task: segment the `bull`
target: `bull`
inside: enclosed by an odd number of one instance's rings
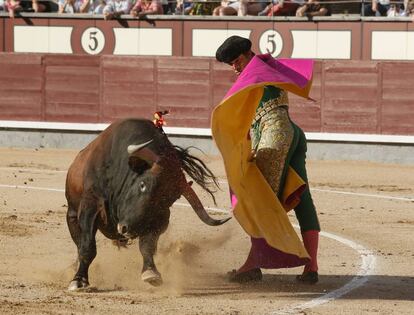
[[[71,236],[78,249],[78,269],[68,289],[74,291],[89,287],[88,268],[97,254],[95,237],[98,229],[109,239],[121,241],[139,238],[139,249],[143,258],[141,280],[155,286],[162,284],[162,278],[154,262],[159,237],[166,230],[169,223],[170,208],[177,199],[184,196],[202,221],[211,226],[221,225],[229,219],[214,219],[209,216],[191,186],[191,182],[187,182],[183,170],[198,184],[214,198],[211,182],[217,184],[215,176],[199,158],[189,154],[188,150],[172,145],[166,135],[149,120],[139,119],[128,119],[114,122],[76,156],[67,173],[65,194],[68,203],[67,222]]]

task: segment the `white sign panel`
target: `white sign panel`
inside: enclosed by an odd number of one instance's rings
[[[292,58],[303,58],[326,59],[351,59],[351,31],[324,31],[302,30],[292,30],[293,46]]]
[[[217,49],[227,38],[231,36],[236,35],[246,38],[250,38],[251,30],[235,30],[227,29],[229,30],[213,29],[193,29],[192,34],[192,55],[200,57],[214,57]]]
[[[149,55],[172,56],[172,29],[168,28],[159,28],[155,29],[137,28],[133,29],[123,28],[114,28],[115,40],[115,44],[114,55]]]
[[[57,26],[59,27],[45,26],[14,26],[14,52],[46,53],[72,53],[71,40],[72,27],[65,27]]]
[[[371,60],[414,60],[414,31],[373,31],[372,33]]]

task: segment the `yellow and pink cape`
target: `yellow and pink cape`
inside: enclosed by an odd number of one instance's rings
[[[268,55],[257,55],[252,59],[225,96],[224,100],[213,110],[211,127],[214,140],[222,155],[229,184],[238,201],[233,214],[245,231],[254,238],[264,238],[269,245],[283,252],[295,255],[301,258],[309,258],[308,254],[288,218],[287,211],[294,208],[298,203],[305,184],[292,168],[289,168],[286,183],[284,188],[282,200],[279,200],[268,184],[255,164],[247,161],[251,150],[251,141],[247,138],[256,109],[263,94],[263,88],[267,85],[273,85],[308,99],[312,81],[313,65],[313,60],[275,59]]]

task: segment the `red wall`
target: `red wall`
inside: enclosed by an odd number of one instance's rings
[[[170,57],[138,57],[32,54],[1,53],[0,58],[0,120],[19,120],[61,122],[110,122],[116,118],[137,116],[150,118],[155,110],[171,109],[168,124],[172,127],[209,127],[211,111],[220,101],[235,78],[229,67],[210,58]],[[403,62],[347,61],[318,61],[315,66],[312,96],[317,102],[311,102],[291,95],[291,115],[306,131],[327,132],[414,135],[414,89],[414,63]]]

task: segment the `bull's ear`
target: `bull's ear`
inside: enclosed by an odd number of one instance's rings
[[[151,167],[151,165],[146,162],[146,161],[139,158],[140,157],[133,156],[129,156],[128,160],[128,164],[131,169],[132,170],[137,173],[140,174],[141,174]]]
[[[128,162],[131,168],[136,172],[141,173],[147,169],[151,167],[151,171],[155,174],[157,174],[161,171],[161,167],[159,164],[160,159],[159,155],[150,149],[146,147],[146,146],[153,141],[152,140],[140,145],[132,145],[128,146],[129,159]]]

